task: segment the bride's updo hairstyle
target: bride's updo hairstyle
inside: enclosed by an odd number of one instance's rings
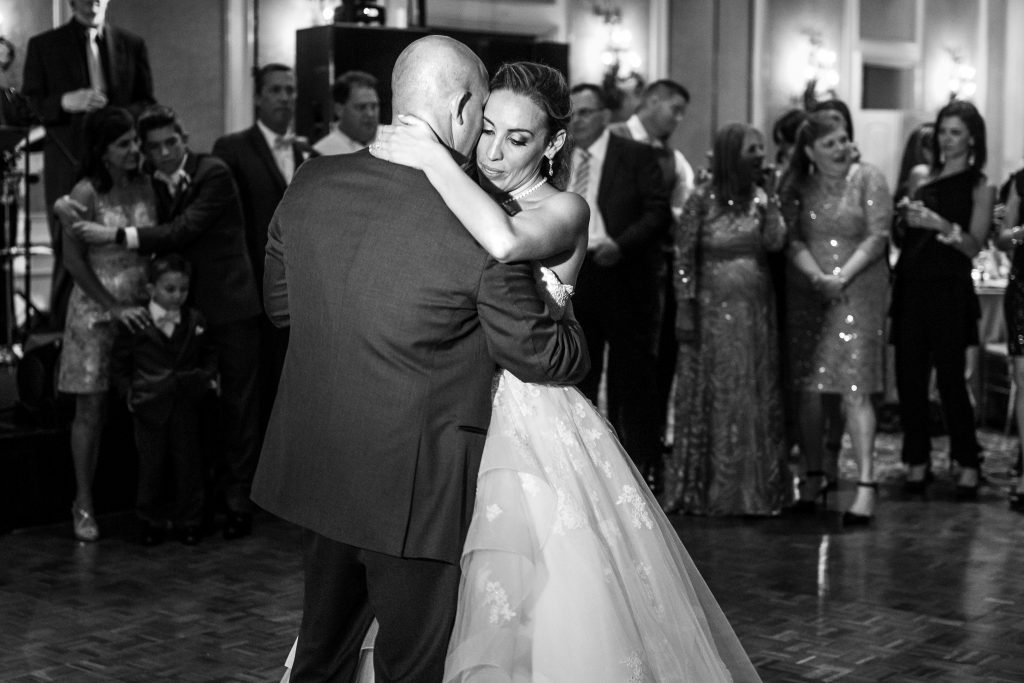
[[[548,133],[544,143],[549,143],[559,131],[567,130],[571,114],[571,104],[568,85],[560,71],[545,65],[531,62],[515,62],[502,65],[491,80],[490,91],[504,90],[530,99],[546,116]],[[546,156],[541,161],[541,174],[549,179],[552,185],[561,190],[566,189],[569,178],[572,147],[571,138],[567,133],[565,143],[553,158],[551,166],[553,172],[549,174],[549,166]]]

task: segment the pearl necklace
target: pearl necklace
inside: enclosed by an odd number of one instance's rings
[[[542,177],[540,180],[528,188],[522,191],[510,193],[509,199],[502,203],[516,202],[534,192],[546,183],[547,179]]]

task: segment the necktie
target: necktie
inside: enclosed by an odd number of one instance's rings
[[[286,134],[277,136],[274,141],[274,148],[277,150],[291,150],[291,147],[296,138],[294,134]]]
[[[578,165],[569,191],[574,192],[585,198],[589,184],[590,166],[590,153],[585,150],[579,150]]]
[[[100,53],[100,47],[98,43],[99,33],[96,28],[89,28],[87,31],[87,58],[90,84],[93,89],[106,92],[106,82],[103,74],[102,61]]]

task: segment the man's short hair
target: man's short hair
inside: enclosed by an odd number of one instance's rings
[[[192,268],[190,262],[178,253],[166,253],[153,256],[148,264],[147,273],[149,283],[154,284],[158,281],[161,276],[168,273],[180,273],[191,279]]]
[[[266,79],[269,74],[277,72],[293,72],[292,67],[279,63],[269,63],[254,70],[254,93],[258,96],[261,92]]]
[[[594,94],[602,108],[609,108],[609,103],[607,93],[598,85],[591,83],[581,83],[574,86],[570,89],[570,95],[575,95],[584,92],[590,92]]]
[[[185,136],[185,131],[173,109],[164,105],[152,105],[143,111],[136,123],[136,131],[140,140],[145,143],[148,132],[160,128],[171,126],[181,135]]]
[[[689,91],[681,84],[670,79],[660,79],[649,84],[645,89],[643,95],[644,101],[646,101],[652,96],[656,95],[664,97],[675,95],[680,95],[688,105],[691,99]]]
[[[352,70],[346,72],[336,79],[332,86],[332,98],[335,103],[340,104],[345,104],[351,95],[353,89],[358,88],[368,88],[376,90],[379,81],[372,75],[364,71]]]

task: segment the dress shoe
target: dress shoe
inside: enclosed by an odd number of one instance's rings
[[[193,546],[199,544],[201,537],[201,527],[197,525],[188,525],[190,526],[185,526],[178,530],[178,539],[183,545]]]
[[[961,468],[960,477],[955,488],[955,500],[964,502],[975,501],[978,499],[978,494],[980,482],[980,474],[977,468],[967,467]]]
[[[1009,508],[1014,511],[1021,513],[1024,513],[1024,491],[1014,491],[1009,494]]]
[[[821,499],[822,508],[827,508],[828,495],[831,488],[831,483],[827,481],[825,473],[819,470],[805,472],[804,477],[799,484],[801,491],[801,498],[796,501],[790,506],[784,509],[785,514],[807,515],[814,514],[818,507],[818,499]],[[806,480],[815,477],[820,479],[819,487],[815,495],[811,498],[804,498],[803,490]]]
[[[910,495],[924,495],[927,491],[928,485],[933,481],[933,477],[930,466],[925,465],[922,478],[918,479],[907,478],[903,484],[903,493]]]
[[[244,513],[229,512],[226,519],[223,531],[223,538],[229,540],[245,537],[251,534],[252,526],[252,514]]]
[[[73,504],[71,509],[72,515],[74,536],[80,541],[87,542],[94,542],[98,540],[99,536],[99,532],[97,523],[92,513],[81,508],[77,504]]]
[[[161,544],[165,541],[166,535],[165,529],[155,525],[147,523],[143,523],[139,538],[139,543],[144,546],[155,546]]]

